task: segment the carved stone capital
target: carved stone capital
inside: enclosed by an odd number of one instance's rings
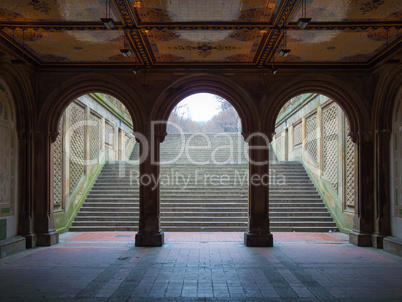
[[[161,143],[163,142],[167,134],[165,131],[157,131],[149,132],[151,131],[143,132],[137,132],[139,131],[133,133],[133,134],[135,138],[136,142],[141,143],[141,142],[144,138],[148,140],[149,143],[151,140],[152,139],[157,140]]]
[[[392,131],[389,129],[383,129],[381,130],[377,130],[377,135],[380,137],[378,138],[384,139],[388,141],[391,139]]]
[[[246,142],[247,140],[250,135],[250,133],[248,132],[241,132],[241,134],[243,137]]]
[[[353,143],[357,143],[358,142],[359,134],[356,132],[349,132],[348,135],[351,139],[353,142]]]
[[[351,138],[354,143],[356,143],[360,141],[363,142],[372,142],[374,138],[374,132],[370,130],[368,131],[354,132],[351,132],[348,134]]]
[[[57,138],[60,134],[60,132],[59,131],[51,132],[53,131],[49,132],[49,136],[51,140],[52,143],[56,143],[55,142]]]
[[[18,132],[18,136],[19,140],[28,140],[29,138],[29,132],[24,129],[19,129]]]

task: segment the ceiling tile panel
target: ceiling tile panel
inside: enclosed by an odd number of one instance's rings
[[[274,61],[285,63],[329,63],[333,62],[346,63],[360,63],[368,61],[397,39],[398,34],[396,29],[390,29],[387,36],[387,31],[383,29],[371,30],[362,30],[358,31],[342,30],[327,30],[313,31],[291,30],[287,32],[286,46],[283,39],[275,55]],[[279,56],[279,52],[281,48],[287,48],[291,50],[290,54],[286,57]]]
[[[339,0],[335,1],[331,0],[307,0],[306,11],[307,17],[312,18],[312,22],[338,22],[336,21],[351,22],[360,21],[360,22],[388,20],[389,21],[400,21],[402,18],[402,0]],[[292,18],[292,21],[297,21],[302,15],[300,4]]]
[[[210,30],[206,31],[184,30],[175,31],[165,30],[148,30],[146,34],[152,49],[155,58],[158,63],[175,63],[179,62],[190,63],[204,62],[219,63],[229,63],[233,62],[244,63],[249,63],[253,62],[255,55],[262,38],[262,33],[258,29],[253,30]]]
[[[106,5],[105,0],[55,0],[51,1],[35,0],[12,0],[4,1],[0,1],[0,20],[9,21],[85,21],[98,21],[106,15]],[[112,5],[111,14],[115,21],[119,20]]]
[[[12,39],[14,38],[16,42],[25,47],[43,62],[50,63],[121,63],[138,62],[134,54],[128,58],[123,56],[120,51],[124,44],[124,32],[116,30],[115,31],[99,30],[93,31],[89,30],[83,31],[77,31],[65,30],[61,31],[40,29],[36,30],[29,29],[24,31],[24,33],[20,30],[13,31],[9,29],[3,31]]]
[[[220,21],[253,22],[269,22],[278,0],[269,1],[265,0],[175,0],[150,0],[148,1],[132,1],[133,8],[137,13],[138,18],[142,22],[149,22],[153,23],[162,22],[197,22]]]

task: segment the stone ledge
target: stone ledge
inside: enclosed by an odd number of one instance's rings
[[[402,239],[400,239],[396,237],[388,236],[383,239],[383,249],[388,252],[395,255],[402,257]]]
[[[13,236],[15,237],[8,238],[0,241],[0,258],[4,258],[11,255],[24,251],[26,249],[26,245],[25,238],[21,236]]]

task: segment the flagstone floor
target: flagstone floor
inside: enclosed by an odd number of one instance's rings
[[[36,248],[0,260],[0,301],[142,301],[288,301],[402,301],[402,259],[378,249],[357,247],[348,243],[348,236],[340,233],[274,233],[275,246],[271,248],[248,248],[243,245],[243,233],[165,233],[165,246],[157,248],[134,248],[135,233],[65,233],[60,236],[60,243],[50,247]]]

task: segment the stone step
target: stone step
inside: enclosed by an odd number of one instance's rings
[[[331,217],[332,220],[332,218],[329,212],[328,211],[324,211],[320,212],[314,211],[309,212],[307,211],[299,212],[301,211],[293,212],[288,212],[272,211],[270,208],[269,216],[272,220],[273,219],[277,217],[296,217],[294,216],[303,217],[307,216],[320,217]]]
[[[301,207],[297,205],[287,206],[283,207],[280,203],[279,206],[277,204],[276,206],[270,205],[269,208],[270,213],[281,212],[282,212],[285,210],[289,212],[290,213],[303,211],[304,212],[323,212],[328,213],[328,209],[324,206],[320,207],[321,206],[305,206],[301,208]]]
[[[165,221],[161,222],[161,228],[163,229],[170,226],[196,226],[200,228],[204,227],[213,226],[226,226],[224,227],[241,226],[247,229],[247,223],[246,221],[240,222],[230,222],[230,224],[220,221],[203,221],[199,222],[191,221],[183,221],[180,220],[176,221]]]
[[[91,211],[95,211],[114,212],[139,212],[139,207],[137,206],[124,207],[104,206],[92,206],[83,205],[80,210],[81,211],[82,209],[82,212]]]
[[[89,225],[81,226],[76,226],[72,225],[69,229],[70,232],[134,232],[138,231],[138,225],[130,226],[87,226]],[[135,237],[133,235],[132,239],[133,241]]]
[[[329,227],[336,228],[336,223],[334,222],[320,221],[270,221],[270,226],[275,227],[308,227],[315,227],[313,226],[320,227]]]
[[[127,217],[138,217],[139,211],[130,211],[116,212],[102,211],[98,211],[101,209],[97,208],[96,209],[92,209],[88,210],[84,209],[80,210],[76,217],[81,217],[85,216],[88,217],[90,216],[107,217],[111,216],[116,217],[124,216]]]
[[[184,181],[161,184],[161,228],[166,231],[243,231],[247,230],[248,210],[248,164],[245,160],[247,155],[242,148],[233,153],[217,152],[212,157],[212,150],[192,150],[188,153],[196,161],[210,161],[214,158],[219,161],[232,161],[232,163],[217,165],[197,165],[191,164],[185,154],[172,164],[163,164],[160,168],[160,175],[166,179],[173,176],[185,177],[187,187],[183,187]],[[137,231],[139,215],[139,187],[136,182],[139,167],[138,162],[125,162],[123,166],[116,162],[105,165],[71,227],[70,231]],[[269,189],[271,230],[303,231],[320,230],[325,231],[336,230],[336,226],[304,168],[299,162],[274,162],[269,165],[270,185]],[[166,161],[175,158],[180,146],[176,136],[168,135],[161,147],[161,159]],[[225,141],[212,138],[212,146],[222,146]],[[205,140],[201,139],[192,141],[194,145],[205,146]],[[222,175],[229,178],[224,184],[219,183],[219,179]],[[243,138],[238,134],[233,136],[239,139],[243,149],[244,145]],[[139,156],[137,146],[131,156]],[[210,175],[214,175],[218,180],[214,181]]]
[[[95,221],[95,222],[110,221],[131,221],[138,224],[139,218],[138,214],[137,216],[110,217],[100,216],[92,215],[94,216],[84,216],[80,215],[80,216],[77,215],[75,219],[75,222],[87,222],[89,223]]]

